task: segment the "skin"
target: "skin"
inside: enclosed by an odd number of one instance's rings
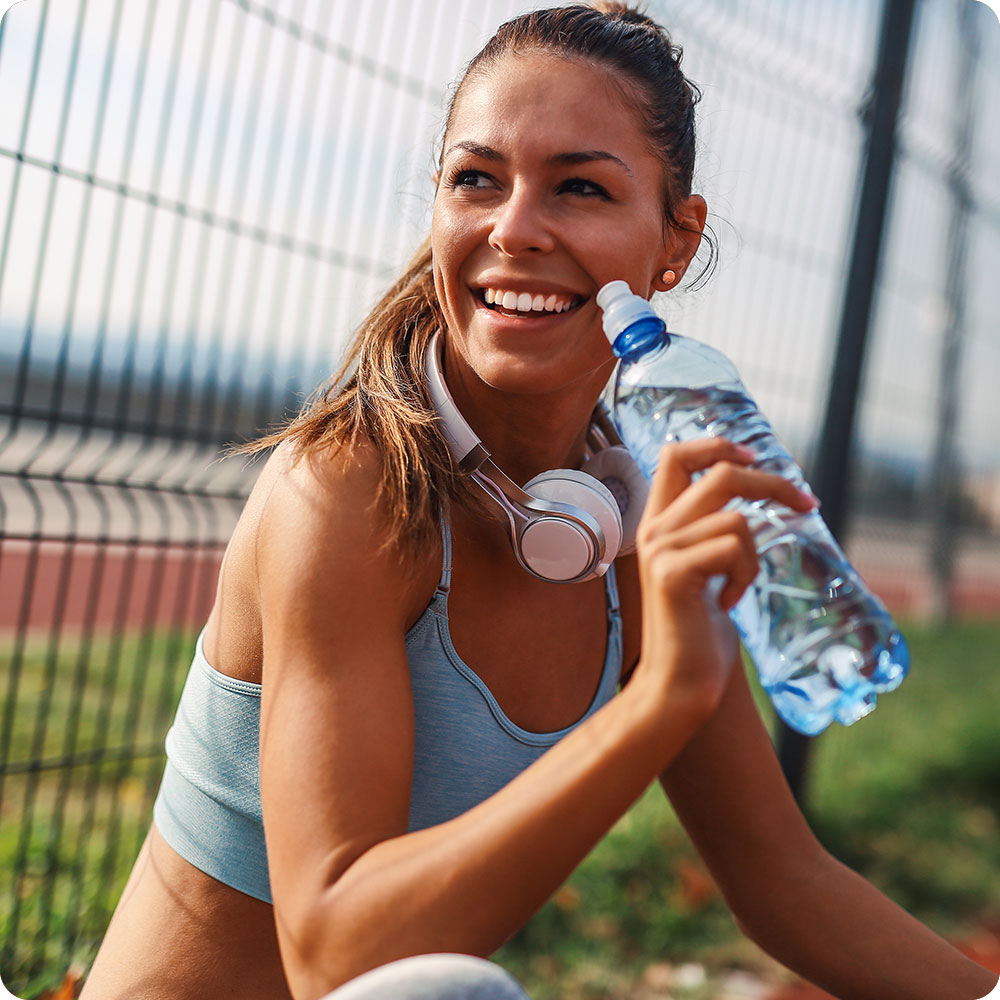
[[[744,519],[723,509],[732,497],[772,497],[800,511],[813,503],[783,480],[747,468],[747,455],[719,439],[665,448],[639,532],[638,555],[617,560],[627,665],[635,666],[624,690],[492,798],[446,824],[407,834],[413,727],[404,635],[430,601],[440,570],[440,544],[414,566],[379,545],[391,513],[370,505],[379,469],[371,445],[291,462],[284,447],[268,461],[227,550],[204,645],[209,661],[224,673],[263,684],[260,781],[275,907],[254,901],[190,867],[152,829],[85,989],[84,998],[317,997],[370,968],[409,955],[438,950],[488,955],[533,914],[649,784],[658,777],[746,932],[783,961],[842,998],[968,1000],[988,993],[996,978],[956,952],[820,849],[789,795],[739,665],[737,638],[725,614],[756,572],[756,557]],[[600,68],[536,53],[506,58],[465,87],[446,141],[432,230],[436,287],[447,319],[445,374],[457,403],[505,470],[520,482],[542,470],[579,464],[586,422],[613,363],[592,297],[605,280],[623,277],[644,293],[659,289],[665,268],[681,276],[695,249],[689,236],[663,230],[659,164],[646,146],[639,118],[615,96]],[[564,587],[535,580],[517,566],[501,525],[459,508],[453,512],[453,585],[449,608],[453,642],[517,724],[539,731],[561,729],[584,714],[604,661],[606,613],[602,580]],[[476,293],[483,283],[571,293],[578,306],[557,316],[518,318],[486,309]],[[718,606],[705,599],[706,581],[719,573],[727,579]],[[705,203],[691,196],[681,215],[701,228]]]

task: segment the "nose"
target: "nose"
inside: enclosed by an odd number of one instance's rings
[[[554,239],[547,222],[543,208],[536,197],[527,188],[516,187],[496,211],[488,240],[490,246],[505,256],[513,257],[528,253],[542,253],[550,251],[554,245]]]

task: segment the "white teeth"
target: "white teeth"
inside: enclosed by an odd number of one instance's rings
[[[559,313],[569,310],[574,305],[574,299],[556,294],[532,293],[525,292],[519,293],[492,288],[484,288],[483,297],[487,304],[494,305],[507,311],[528,312],[544,312]]]

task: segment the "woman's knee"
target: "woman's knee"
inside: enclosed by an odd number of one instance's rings
[[[528,1000],[527,994],[510,974],[494,963],[463,954],[433,954],[412,957],[393,962],[370,971],[345,984],[326,996],[322,1000]]]

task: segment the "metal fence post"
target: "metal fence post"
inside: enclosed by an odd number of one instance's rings
[[[938,384],[938,405],[933,456],[929,472],[933,481],[927,490],[930,527],[929,563],[932,587],[931,615],[941,623],[953,619],[954,609],[951,588],[958,517],[959,461],[955,439],[959,408],[959,372],[965,328],[965,278],[968,238],[968,226],[973,200],[969,177],[972,148],[972,133],[976,107],[976,80],[980,54],[980,39],[976,27],[977,5],[967,1],[958,12],[961,45],[967,58],[958,61],[954,83],[954,103],[957,111],[954,158],[948,172],[948,185],[952,208],[948,237],[948,256],[946,285],[947,319],[942,335]]]
[[[865,350],[870,324],[881,249],[888,219],[889,198],[896,148],[896,128],[910,48],[915,0],[884,0],[874,79],[860,113],[867,130],[859,180],[859,193],[849,262],[842,299],[838,336],[820,436],[810,482],[823,503],[823,516],[835,538],[842,539],[846,524],[850,452]],[[811,739],[780,724],[777,748],[782,767],[793,793],[801,800]]]

